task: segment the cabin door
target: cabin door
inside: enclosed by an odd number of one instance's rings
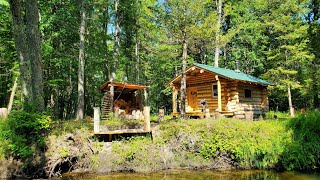
[[[187,90],[187,97],[188,105],[192,108],[193,108],[194,111],[198,109],[197,98],[197,88],[195,87],[188,87]]]

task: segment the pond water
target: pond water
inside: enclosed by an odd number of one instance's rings
[[[57,179],[62,180],[92,180],[112,179],[115,180],[132,180],[130,179],[139,180],[183,180],[187,179],[198,180],[207,180],[211,179],[224,180],[243,180],[241,179],[250,180],[261,180],[259,179],[268,180],[320,180],[320,173],[313,173],[305,174],[307,173],[285,172],[281,172],[261,170],[247,170],[243,171],[239,170],[225,170],[221,171],[201,170],[167,170],[154,173],[118,173],[104,174],[74,173],[65,174],[61,177]]]

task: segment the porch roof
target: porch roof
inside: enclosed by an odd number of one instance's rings
[[[105,82],[100,88],[101,91],[108,91],[110,88],[112,84],[115,87],[115,91],[117,89],[124,89],[137,90],[141,89],[150,88],[150,86],[146,86],[142,85],[132,84],[117,82],[113,82],[107,81],[109,82]]]

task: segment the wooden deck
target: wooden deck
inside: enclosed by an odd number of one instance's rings
[[[204,112],[193,111],[195,112],[186,112],[186,116],[191,117],[202,117],[203,116],[204,118],[205,114]],[[172,117],[173,116],[175,117],[180,116],[180,112],[174,112],[176,113],[172,113]]]
[[[120,130],[106,131],[95,133],[93,134],[97,137],[102,140],[108,141],[110,142],[118,137],[130,137],[136,135],[141,135],[145,136],[150,135],[150,136],[152,140],[152,130],[148,131],[146,131],[142,129],[122,129]]]

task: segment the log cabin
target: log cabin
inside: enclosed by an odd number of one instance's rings
[[[268,86],[272,85],[272,83],[250,75],[243,73],[238,70],[232,70],[203,64],[195,63],[186,70],[186,115],[188,116],[205,117],[203,116],[219,117],[223,116],[227,117],[244,118],[256,118],[260,116],[264,116],[269,109],[267,90]],[[178,95],[180,91],[181,81],[181,74],[172,79],[167,85],[172,86],[172,104],[173,109],[172,116],[179,116],[180,114],[178,106]]]
[[[146,99],[143,99],[142,93],[139,94],[138,91],[143,91],[145,98],[147,97],[147,89],[149,86],[138,85],[118,82],[106,82],[100,87],[100,91],[104,94],[102,100],[101,119],[105,119],[110,112],[114,112],[116,116],[122,116],[128,119],[138,119],[140,115],[143,116],[143,101],[146,101]],[[112,92],[114,95],[112,100],[111,96]]]

